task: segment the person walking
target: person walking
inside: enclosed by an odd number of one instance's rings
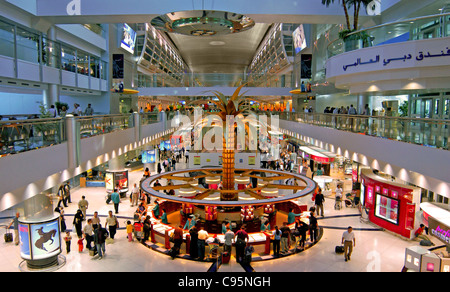
[[[309,228],[310,232],[310,240],[312,243],[316,243],[317,242],[318,232],[318,227],[317,218],[315,218],[314,213],[315,212],[311,212],[310,218],[310,224]]]
[[[275,230],[273,232],[273,245],[274,255],[275,257],[279,257],[280,253],[280,244],[282,232],[279,230],[278,226],[275,226]]]
[[[322,190],[323,189],[319,188],[318,192],[315,197],[315,204],[316,208],[317,214],[318,217],[320,212],[321,214],[321,216],[324,217],[324,207],[323,205],[325,201],[324,195],[322,194]]]
[[[355,236],[353,232],[352,233],[352,228],[350,225],[347,230],[347,231],[344,232],[342,236],[342,242],[341,242],[344,246],[344,255],[346,263],[349,260],[353,250],[353,246],[354,248],[356,244]]]
[[[288,253],[289,251],[289,238],[291,231],[290,233],[290,228],[288,227],[286,222],[284,222],[283,225],[280,230],[281,230],[282,234],[281,235],[281,253],[284,254]]]
[[[115,214],[118,214],[119,210],[120,196],[116,188],[115,188],[113,193],[111,195],[111,200],[113,201],[115,210]]]
[[[161,174],[162,170],[161,164],[159,161],[157,165],[157,170],[158,174]]]
[[[118,222],[117,217],[112,214],[112,211],[109,211],[108,217],[106,219],[105,229],[107,226],[109,229],[109,235],[111,239],[114,239],[118,226]]]
[[[147,215],[143,222],[143,227],[144,235],[142,239],[142,243],[144,243],[149,239],[151,232],[152,228],[152,224],[150,218],[152,218],[148,215]]]
[[[65,185],[60,185],[59,189],[58,190],[57,195],[59,199],[57,206],[59,209],[61,204],[62,202],[64,206],[64,207],[68,207],[67,204],[67,199],[65,193]]]
[[[82,236],[82,222],[84,218],[84,217],[81,210],[79,209],[78,209],[74,217],[73,224],[76,230],[76,231],[78,238],[81,238]]]
[[[94,230],[92,222],[92,219],[88,219],[86,224],[83,229],[83,233],[86,240],[86,248],[89,250],[93,249],[92,248],[91,244],[93,241]]]
[[[64,210],[63,208],[59,208],[60,217],[61,227],[61,232],[65,232],[67,228],[67,226],[65,220]]]
[[[19,228],[18,230],[19,223],[18,218],[20,217],[20,213],[18,212],[17,212],[14,218],[8,226],[7,229],[8,229],[12,226],[13,226],[14,232],[14,241],[15,245],[19,245]]]
[[[106,255],[105,245],[106,239],[108,236],[108,231],[99,224],[97,229],[94,230],[94,242],[97,249],[98,255],[99,255],[99,259],[102,259],[103,256]]]
[[[136,206],[138,206],[139,197],[140,191],[138,187],[137,188],[137,183],[134,183],[134,186],[131,192],[131,207]]]
[[[68,203],[72,203],[71,198],[71,188],[68,180],[64,186],[64,196],[66,199],[66,204]],[[67,207],[67,205],[64,206]]]
[[[84,217],[83,221],[84,220],[86,220],[86,211],[88,208],[89,204],[84,195],[83,195],[81,200],[79,201],[78,206],[80,210],[81,210]]]
[[[95,210],[94,215],[92,219],[92,225],[94,230],[97,229],[97,228],[100,223],[100,218],[98,216],[98,212],[96,211]]]

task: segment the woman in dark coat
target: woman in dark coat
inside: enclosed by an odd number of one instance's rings
[[[73,224],[76,230],[77,234],[78,237],[81,238],[83,234],[82,233],[82,222],[84,218],[82,211],[79,208],[76,214],[75,213]]]
[[[189,230],[190,236],[190,248],[189,253],[191,258],[198,258],[198,231],[195,225]]]
[[[161,174],[162,170],[161,163],[159,162],[157,166],[157,170],[158,174]]]

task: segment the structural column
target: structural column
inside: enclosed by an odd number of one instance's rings
[[[55,105],[55,103],[60,101],[60,93],[59,95],[60,90],[59,85],[55,84],[48,84],[48,88],[43,90],[43,103],[46,108],[50,108],[50,105]],[[56,41],[56,30],[55,26],[51,26],[49,30],[47,31],[47,35],[48,39],[52,41]],[[56,60],[53,60],[52,64],[57,64]]]

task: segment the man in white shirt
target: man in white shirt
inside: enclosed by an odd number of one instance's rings
[[[57,114],[57,112],[54,105],[51,105],[49,110],[48,111],[51,117],[51,118],[55,118]]]
[[[83,232],[85,236],[86,240],[86,248],[90,250],[92,248],[91,244],[93,241],[93,235],[94,227],[93,229],[92,219],[88,219],[86,224],[83,229]]]
[[[139,188],[138,188],[136,183],[135,183],[133,188],[132,190],[131,203],[131,207],[136,206],[138,205],[138,201],[140,192]]]
[[[344,232],[342,236],[342,243],[344,246],[344,251],[345,261],[351,260],[350,259],[350,257],[352,253],[354,247],[356,243],[355,240],[355,236],[353,232],[352,233],[352,228],[350,225],[347,230],[347,231]]]
[[[206,240],[208,239],[209,235],[207,231],[205,231],[203,227],[200,227],[200,231],[198,233],[198,251],[199,259],[200,261],[204,260],[205,256],[205,252]]]

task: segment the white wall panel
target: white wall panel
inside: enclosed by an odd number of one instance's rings
[[[31,63],[25,61],[19,60],[17,60],[17,67],[18,79],[22,79],[32,81],[40,81],[40,69],[39,64]]]
[[[42,66],[42,82],[56,84],[60,84],[60,69],[54,68],[52,67]]]
[[[9,57],[4,56],[0,56],[0,76],[12,78],[16,77],[15,76],[15,70],[14,59]]]
[[[76,74],[72,72],[62,70],[61,73],[61,85],[65,85],[75,87],[76,85]]]

